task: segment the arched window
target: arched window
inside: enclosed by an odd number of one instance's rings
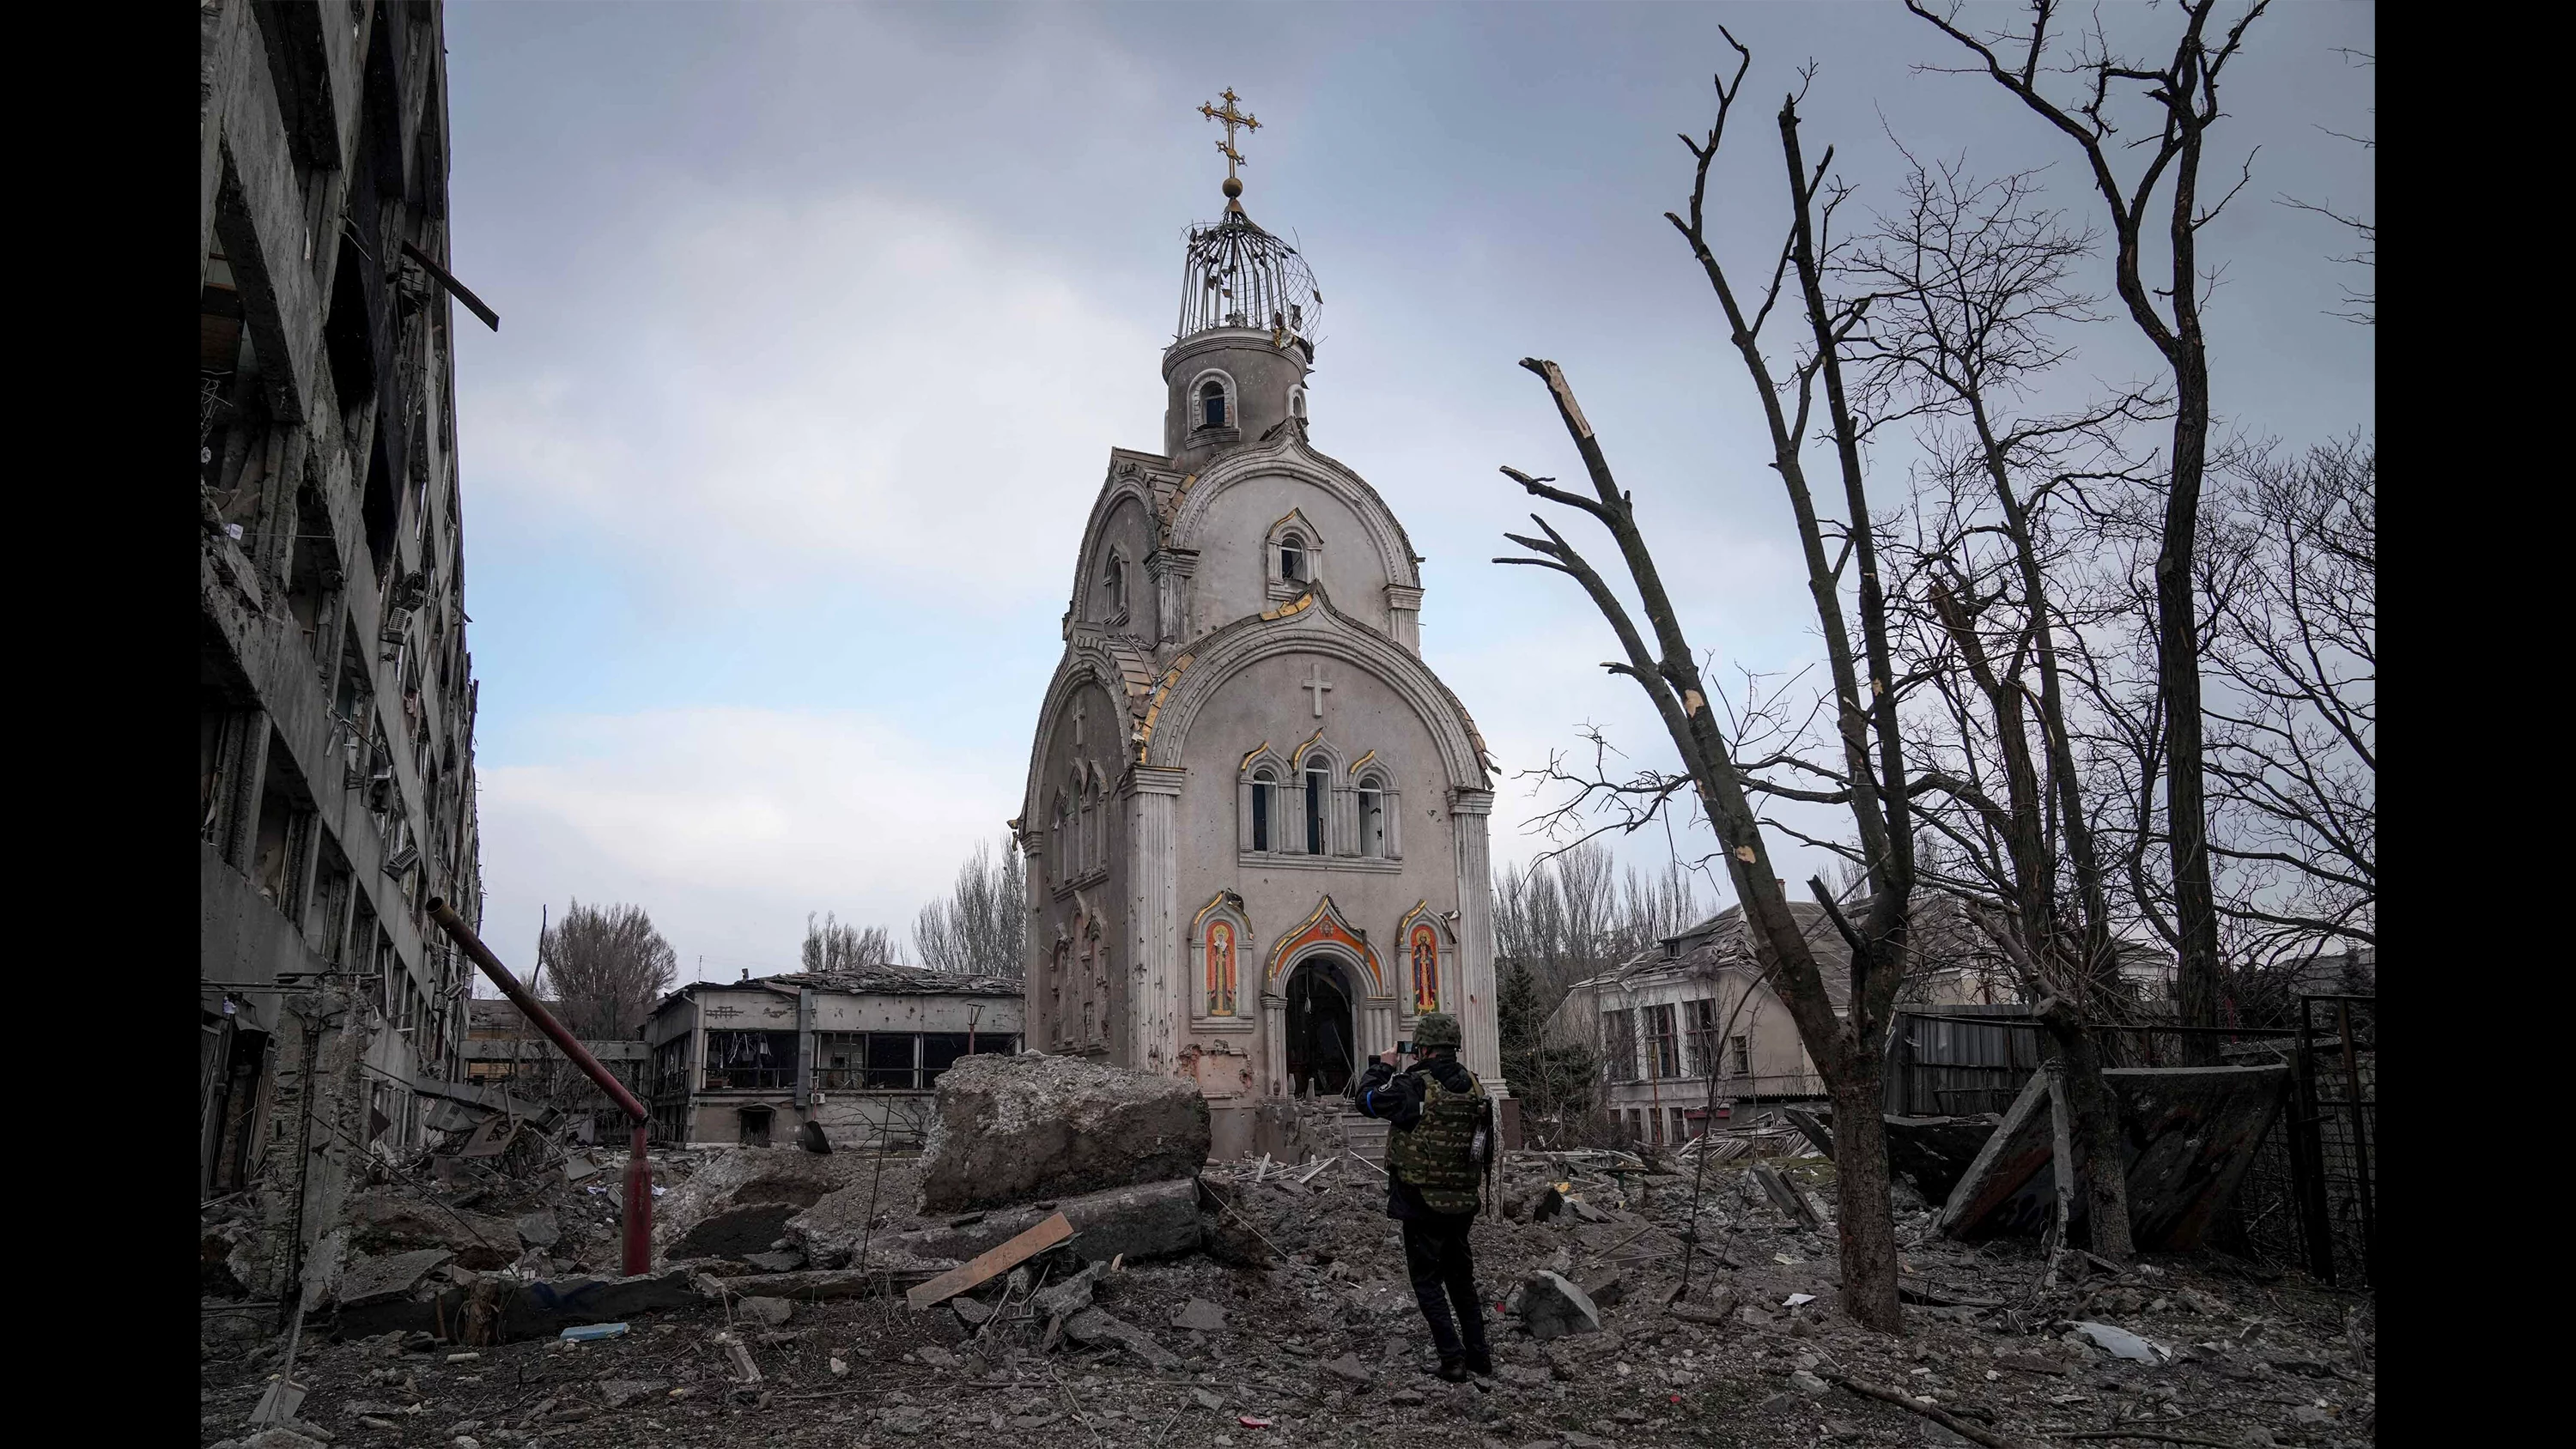
[[[1225,390],[1221,382],[1211,379],[1204,384],[1200,391],[1201,425],[1207,427],[1223,427],[1227,423]]]
[[[1308,854],[1319,856],[1325,853],[1326,822],[1326,803],[1329,796],[1327,771],[1318,763],[1305,771],[1305,806],[1306,850]]]
[[[1074,863],[1067,853],[1071,843],[1068,837],[1068,824],[1069,810],[1065,797],[1060,793],[1055,799],[1052,814],[1050,858],[1059,881],[1069,879],[1077,873]]]
[[[1114,552],[1109,555],[1103,571],[1102,582],[1104,593],[1104,617],[1113,621],[1127,613],[1127,581],[1124,560]]]
[[[1385,832],[1385,794],[1382,780],[1374,775],[1363,779],[1358,788],[1359,853],[1365,857],[1384,858],[1387,854]]]
[[[1307,416],[1306,409],[1306,398],[1304,390],[1300,389],[1291,393],[1290,405],[1291,415],[1303,421]]]
[[[1251,789],[1252,849],[1256,851],[1267,851],[1271,849],[1271,821],[1276,781],[1271,771],[1266,767],[1255,774]]]
[[[1282,537],[1280,544],[1280,570],[1283,581],[1292,582],[1304,582],[1307,577],[1306,550],[1304,540],[1297,534],[1291,533]]]

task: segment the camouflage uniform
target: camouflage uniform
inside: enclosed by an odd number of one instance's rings
[[[1400,1221],[1410,1277],[1441,1358],[1441,1376],[1454,1380],[1492,1371],[1467,1234],[1481,1203],[1479,1184],[1484,1166],[1478,1147],[1489,1156],[1494,1144],[1490,1100],[1480,1082],[1453,1055],[1460,1038],[1454,1017],[1432,1012],[1417,1025],[1417,1045],[1430,1054],[1399,1075],[1384,1062],[1372,1062],[1357,1091],[1361,1111],[1390,1121],[1388,1156],[1389,1215]]]

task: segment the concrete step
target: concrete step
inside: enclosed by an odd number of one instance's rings
[[[1344,1146],[1346,1150],[1382,1168],[1385,1164],[1390,1127],[1388,1123],[1357,1113],[1344,1113],[1338,1120]]]

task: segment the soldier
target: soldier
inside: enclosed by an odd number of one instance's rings
[[[1494,1374],[1469,1248],[1469,1228],[1482,1203],[1478,1183],[1492,1157],[1494,1140],[1489,1099],[1481,1083],[1455,1057],[1462,1038],[1457,1020],[1447,1013],[1427,1013],[1416,1026],[1417,1059],[1399,1074],[1394,1050],[1372,1061],[1355,1092],[1362,1112],[1389,1121],[1389,1215],[1400,1222],[1410,1277],[1439,1354],[1439,1377],[1452,1383]]]

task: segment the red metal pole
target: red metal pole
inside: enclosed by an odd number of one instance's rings
[[[652,1205],[651,1176],[647,1150],[650,1113],[640,1099],[544,1008],[442,898],[432,898],[426,912],[545,1035],[634,1121],[631,1154],[624,1181],[623,1272],[630,1276],[649,1272]]]

